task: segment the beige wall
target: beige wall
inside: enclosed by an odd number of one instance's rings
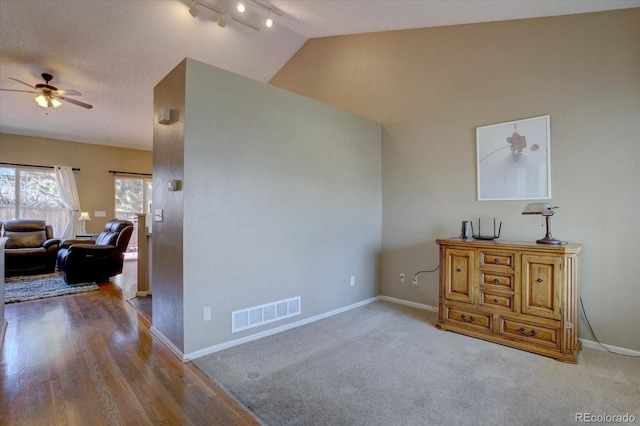
[[[478,202],[476,196],[475,127],[549,114],[551,118],[552,203],[560,206],[552,220],[554,237],[584,244],[581,294],[591,323],[602,343],[640,351],[640,335],[635,320],[640,302],[640,263],[636,257],[640,231],[640,8],[602,13],[335,37],[309,40],[270,83],[274,85],[347,110],[382,123],[383,245],[380,288],[382,294],[437,307],[438,274],[421,274],[418,286],[399,283],[398,276],[436,267],[438,260],[435,238],[459,236],[461,220],[493,219],[503,221],[502,240],[534,240],[545,235],[540,216],[521,216],[526,201]],[[593,340],[582,324],[581,337]]]
[[[107,146],[9,134],[0,133],[0,162],[40,165],[47,166],[60,165],[80,168],[80,172],[75,172],[75,176],[82,210],[89,212],[92,220],[86,223],[87,233],[98,233],[102,231],[106,222],[115,215],[114,175],[107,171],[112,170],[145,173],[152,173],[152,155],[151,151],[111,147]],[[106,218],[96,218],[94,211],[106,211]]]
[[[184,180],[184,141],[185,107],[186,63],[185,59],[154,87],[154,115],[157,116],[161,110],[168,108],[172,111],[170,124],[159,124],[155,119],[153,126],[153,167],[154,171],[153,184],[153,209],[163,209],[163,218],[161,222],[153,222],[152,257],[153,296],[152,300],[153,320],[154,327],[173,343],[179,351],[184,353],[184,295],[183,264],[184,188],[178,191],[167,191],[168,180]]]
[[[231,341],[328,312],[375,297],[378,293],[381,226],[381,126],[377,123],[265,84],[187,58],[161,82],[154,90],[154,109],[170,108],[176,111],[175,120],[169,126],[154,125],[154,209],[164,209],[164,223],[153,225],[153,306],[154,326],[167,337],[188,357],[197,357]],[[231,334],[231,312],[301,296],[301,315]],[[182,189],[175,192],[167,191],[166,179],[184,179]],[[212,307],[211,321],[203,321],[203,307]],[[350,286],[351,275],[356,277],[355,286]]]

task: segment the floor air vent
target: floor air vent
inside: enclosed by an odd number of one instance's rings
[[[251,328],[287,318],[301,314],[301,299],[299,296],[293,298],[235,311],[232,312],[232,333],[242,331]]]

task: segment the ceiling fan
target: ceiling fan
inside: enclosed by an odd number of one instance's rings
[[[67,97],[68,96],[79,96],[82,94],[74,90],[60,90],[56,87],[49,84],[53,77],[51,74],[45,73],[40,74],[45,81],[46,82],[33,85],[33,86],[23,81],[10,77],[10,79],[27,86],[33,90],[1,89],[3,91],[8,91],[32,93],[38,94],[35,100],[40,107],[47,108],[51,107],[56,108],[62,104],[61,100],[88,109],[94,108],[92,105]]]

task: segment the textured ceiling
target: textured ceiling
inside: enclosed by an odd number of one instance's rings
[[[0,89],[29,89],[8,78],[12,77],[32,84],[41,83],[40,73],[49,72],[54,76],[53,85],[63,90],[73,89],[82,93],[78,100],[94,105],[93,109],[87,110],[68,103],[48,111],[38,107],[29,93],[0,91],[0,132],[144,149],[152,149],[153,87],[186,56],[266,83],[309,38],[348,34],[591,12],[640,6],[640,0],[540,1],[476,0],[472,1],[402,0],[274,0],[261,2],[273,8],[274,28],[256,31],[233,20],[233,16],[250,25],[259,27],[267,10],[247,0],[248,14],[234,15],[235,2],[224,0],[200,0],[205,4],[221,12],[228,12],[226,28],[215,25],[219,14],[203,8],[195,19],[189,14],[190,0],[0,0]]]

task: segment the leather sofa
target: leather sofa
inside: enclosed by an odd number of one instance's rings
[[[105,230],[99,235],[95,241],[83,239],[64,240],[57,256],[58,267],[64,280],[69,284],[84,282],[106,282],[111,277],[122,273],[125,252],[133,231],[133,222],[113,219],[105,224]]]
[[[2,235],[8,238],[5,247],[5,276],[29,275],[51,273],[55,271],[56,257],[61,240],[53,238],[53,230],[51,225],[47,225],[44,220],[20,219],[22,220],[7,220],[2,222]]]

